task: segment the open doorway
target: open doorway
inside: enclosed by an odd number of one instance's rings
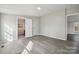
[[[18,25],[18,39],[22,39],[30,37],[32,37],[32,19],[23,17],[21,16],[18,17],[18,23],[17,21]]]
[[[71,15],[67,16],[67,40],[78,42],[79,42],[79,15]]]
[[[26,38],[25,37],[25,18],[21,16],[19,16],[18,19],[18,39]]]

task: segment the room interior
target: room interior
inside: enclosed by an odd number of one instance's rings
[[[79,40],[78,41],[79,37],[79,15],[75,14],[77,15],[67,16],[67,25],[68,23],[67,27],[68,31],[67,30],[68,36],[68,40],[70,40],[78,42]]]
[[[73,37],[71,33],[70,33],[72,28],[69,27],[71,27],[70,23],[71,24],[72,21],[77,20],[76,22],[78,22],[78,18],[79,16],[72,17],[72,16],[77,15],[79,15],[79,6],[78,4],[74,5],[76,4],[10,4],[12,5],[4,4],[0,4],[0,54],[75,54],[79,53],[79,48],[78,50],[79,43],[75,41],[74,40],[78,40],[78,36],[73,40]],[[73,29],[73,33],[77,33],[78,34],[79,28],[78,26],[79,24],[75,24],[77,25],[74,25]],[[70,20],[71,22],[69,22]],[[72,20],[73,19],[75,20]]]
[[[18,39],[21,39],[25,37],[25,19],[23,17],[19,17],[18,20]]]

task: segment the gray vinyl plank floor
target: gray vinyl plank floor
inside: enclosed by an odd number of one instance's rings
[[[45,36],[37,35],[39,36],[34,36],[29,38],[25,38],[11,42],[8,42],[3,44],[4,46],[2,49],[0,44],[0,54],[73,54],[78,53],[79,49],[78,51],[78,44],[75,43],[71,41],[59,40],[60,39],[50,38]]]

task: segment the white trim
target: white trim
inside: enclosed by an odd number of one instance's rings
[[[65,9],[65,37],[67,41],[67,9]]]
[[[20,16],[16,16],[16,20],[17,26],[16,24],[17,30],[16,32],[17,36],[17,41],[18,39],[18,17]]]

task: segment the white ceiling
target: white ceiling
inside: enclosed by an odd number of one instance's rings
[[[73,5],[59,4],[0,4],[0,12],[4,13],[8,13],[12,14],[21,15],[34,16],[42,16],[55,11],[66,8],[68,9],[73,8],[78,8],[79,6],[79,5]],[[37,10],[38,7],[42,8],[40,9],[42,10]]]

